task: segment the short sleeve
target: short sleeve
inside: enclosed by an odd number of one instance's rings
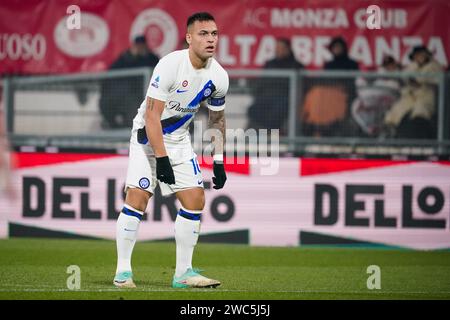
[[[220,111],[225,109],[225,97],[227,93],[229,85],[229,81],[228,74],[223,69],[223,72],[218,80],[216,87],[216,89],[211,96],[207,101],[207,106],[210,110],[215,111]]]
[[[176,72],[175,68],[174,63],[171,63],[171,60],[166,58],[166,59],[162,58],[159,62],[154,69],[147,92],[146,96],[152,98],[163,101],[166,101],[168,98],[170,90],[175,80]]]

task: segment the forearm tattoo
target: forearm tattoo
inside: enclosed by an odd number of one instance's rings
[[[211,140],[214,146],[214,154],[222,154],[224,150],[225,140],[226,135],[225,134],[226,125],[225,116],[224,110],[220,111],[213,111],[209,110],[209,116],[208,127],[211,129],[215,129],[215,132]]]
[[[150,111],[153,111],[154,107],[154,99],[150,98],[147,100],[147,106]]]

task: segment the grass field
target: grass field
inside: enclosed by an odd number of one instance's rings
[[[251,247],[240,245],[226,245],[198,244],[194,260],[195,266],[205,270],[205,275],[221,280],[223,285],[215,289],[171,289],[170,284],[174,269],[175,245],[171,243],[137,243],[133,258],[134,278],[138,288],[133,290],[116,289],[112,284],[116,260],[115,242],[94,240],[14,239],[0,240],[0,299],[174,299],[178,300],[199,299],[398,299],[450,299],[450,251],[421,252],[417,251],[355,248],[286,248]],[[81,290],[73,291],[67,289],[66,282],[69,276],[66,272],[69,265],[78,265],[81,269]],[[368,278],[367,269],[369,265],[378,265],[381,270],[381,290],[368,290],[366,283]]]

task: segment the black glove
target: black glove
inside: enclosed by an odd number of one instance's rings
[[[148,142],[148,138],[146,132],[146,130],[145,126],[142,128],[138,129],[137,134],[137,139],[138,143],[146,145]]]
[[[214,176],[212,180],[214,184],[213,188],[216,189],[222,189],[227,179],[227,177],[225,171],[223,162],[218,162],[214,161],[213,168]]]
[[[175,184],[175,179],[172,167],[171,166],[168,155],[164,157],[156,158],[157,164],[156,169],[157,179],[162,182],[169,184]]]

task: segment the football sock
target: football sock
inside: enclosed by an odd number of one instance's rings
[[[188,210],[181,208],[177,216],[175,223],[176,256],[176,265],[175,276],[179,277],[185,273],[188,268],[192,268],[192,259],[194,248],[198,240],[200,229],[200,221],[201,211]]]
[[[118,218],[116,225],[116,234],[117,254],[118,258],[116,272],[117,273],[125,271],[131,271],[131,257],[132,253],[136,240],[138,232],[139,227],[139,223],[142,218],[143,212],[135,209],[125,204]]]

